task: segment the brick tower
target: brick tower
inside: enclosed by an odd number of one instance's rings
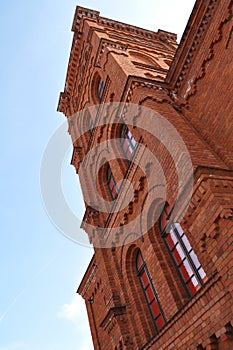
[[[205,0],[196,2],[179,46],[176,42],[176,35],[162,30],[153,32],[102,17],[96,11],[77,7],[72,28],[74,34],[64,92],[61,93],[58,108],[67,118],[74,148],[71,162],[79,175],[86,209],[82,225],[94,247],[95,253],[77,290],[85,300],[95,350],[146,349],[210,349],[228,350],[233,349],[232,295],[233,291],[232,275],[233,187],[232,54],[232,1]]]

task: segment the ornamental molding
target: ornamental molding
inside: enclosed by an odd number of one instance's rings
[[[74,18],[72,26],[72,31],[77,32],[81,32],[82,27],[82,23],[84,19],[92,19],[96,21],[99,17],[100,12],[79,6],[77,6],[76,9]]]
[[[176,34],[161,30],[160,29],[156,32],[144,29],[131,25],[120,22],[110,19],[103,17],[99,17],[98,19],[98,23],[107,27],[114,30],[115,33],[119,31],[121,35],[119,32],[119,38],[122,34],[122,31],[125,35],[134,35],[138,38],[143,38],[149,41],[158,41],[162,42],[167,43],[173,42],[174,45],[176,42],[177,36]]]
[[[192,80],[190,85],[184,97],[186,100],[186,107],[188,107],[189,99],[191,96],[196,94],[198,81],[204,78],[206,74],[206,69],[208,65],[209,62],[213,59],[215,54],[214,49],[216,44],[222,40],[223,36],[223,28],[226,23],[232,18],[232,10],[229,6],[228,11],[226,16],[222,21],[218,29],[215,37],[211,43],[210,47],[205,57],[201,66],[199,74]]]
[[[143,200],[144,196],[144,189],[146,185],[146,178],[145,176],[141,176],[138,181],[137,186],[134,190],[134,195],[132,201],[131,200],[123,213],[121,213],[121,220],[119,226],[118,232],[116,232],[114,239],[112,242],[112,247],[119,246],[119,244],[124,245],[125,241],[124,226],[128,224],[131,220],[133,214],[138,207],[138,203],[139,199]],[[111,219],[113,219],[111,213],[108,219],[108,226]],[[119,196],[119,201],[121,200]],[[116,215],[114,215],[115,219]],[[108,237],[106,237],[107,241]],[[124,191],[123,189],[122,194]]]
[[[209,28],[217,7],[221,4],[216,0],[210,0],[206,9],[202,16],[195,34],[191,40],[191,46],[188,42],[189,38],[192,34],[192,23],[188,23],[186,31],[183,36],[182,41],[175,56],[169,73],[166,81],[172,85],[171,97],[179,109],[182,106],[188,107],[188,99],[197,92],[197,82],[204,77],[206,73],[206,68],[210,60],[212,60],[214,56],[214,47],[222,38],[223,27],[232,17],[231,2],[227,10],[223,19],[222,18],[208,49],[204,57],[200,56],[202,63],[198,73],[190,74],[190,79],[186,79],[195,59],[199,53],[199,48],[208,39],[204,40]],[[186,91],[182,95],[180,91],[186,80]],[[195,19],[197,23],[199,19]],[[195,7],[194,12],[195,14]]]
[[[87,45],[83,43],[82,48],[82,54],[80,57],[79,63],[77,67],[76,68],[76,73],[75,75],[73,84],[74,88],[72,93],[73,99],[72,97],[72,102],[74,106],[74,111],[77,112],[79,104],[80,104],[80,94],[82,90],[82,96],[85,95],[86,89],[87,91],[87,86],[91,72],[91,65],[93,61],[93,57],[91,60],[92,45],[88,43]]]
[[[220,233],[220,220],[233,220],[233,197],[232,193],[233,187],[233,179],[230,173],[218,174],[217,171],[222,169],[212,170],[212,173],[200,175],[196,182],[190,204],[183,221],[184,225],[187,226],[193,236],[199,233],[201,250],[206,252],[206,239],[216,239]],[[209,209],[208,216],[203,217],[202,212],[206,209],[207,205]],[[191,222],[191,226],[188,224]]]
[[[118,50],[122,51],[126,51],[128,47],[128,45],[123,43],[119,41],[114,41],[107,39],[102,38],[100,41],[100,42],[94,65],[99,68],[102,67],[103,63],[102,62],[102,58],[107,48],[110,49]]]
[[[85,103],[90,101],[90,84],[91,78],[93,71],[92,63],[93,63],[94,58],[92,57],[91,56],[90,65],[89,62],[86,62],[86,69],[85,82],[83,82],[83,88],[82,99],[79,98],[79,93],[81,90],[81,85],[76,97],[79,101],[78,105],[77,106],[77,110],[81,109],[79,107],[79,106],[83,106]],[[88,101],[85,100],[85,96],[88,96]],[[77,76],[78,78],[78,73]]]
[[[84,285],[84,286],[81,293],[79,294],[83,297],[84,297],[92,282],[97,272],[97,266],[94,262],[93,267],[89,276],[85,284]]]
[[[124,318],[125,320],[125,316],[121,316],[126,314],[126,305],[118,305],[120,306],[116,306],[110,307],[107,313],[103,319],[100,324],[100,327],[107,331],[108,335],[110,333],[115,326],[117,322],[116,318],[120,316],[121,317],[121,321],[123,321]]]
[[[140,106],[146,99],[153,99],[154,101],[162,103],[163,102],[172,103],[172,101],[168,95],[168,90],[163,81],[152,81],[148,82],[145,78],[145,80],[140,80],[141,78],[136,79],[130,81],[129,86],[127,89],[127,93],[125,97],[125,101],[129,103],[131,102],[134,95],[136,89],[139,88],[146,88],[152,91],[153,96],[148,96],[139,101]],[[162,76],[161,77],[163,80]]]
[[[143,38],[146,42],[150,43],[157,42],[169,47],[174,51],[176,45],[176,35],[162,30],[155,32],[146,30],[133,26],[99,16],[99,12],[81,7],[77,7],[76,10],[72,27],[72,31],[74,31],[74,35],[71,49],[64,92],[61,92],[57,110],[66,114],[71,113],[79,107],[79,103],[78,98],[81,87],[77,82],[81,80],[80,73],[84,78],[84,65],[87,69],[87,59],[85,63],[83,58],[85,58],[84,51],[85,51],[82,43],[84,39],[83,32],[85,19],[91,22],[89,32],[87,36],[87,42],[90,44],[92,40],[92,35],[94,30],[101,32],[108,35],[115,34],[119,32],[123,32],[123,37],[125,41],[131,34],[139,38]],[[123,52],[127,49],[127,44],[122,43],[121,40],[113,40],[103,39],[99,51],[99,56],[96,61],[96,67],[100,64],[101,57],[106,48],[112,49]],[[75,85],[78,88],[74,89]],[[109,28],[109,34],[107,28]]]
[[[233,339],[233,321],[230,321],[221,328],[217,330],[214,334],[210,335],[209,336],[209,337],[198,345],[197,349],[199,350],[203,350],[207,348],[210,349],[215,350],[219,349],[219,344],[221,347],[222,342],[228,341]],[[230,294],[228,292],[227,297],[230,298]]]
[[[174,68],[172,67],[171,71],[168,77],[169,80],[172,80],[171,75],[175,74],[174,70],[176,69],[175,65],[181,60],[185,52],[186,57],[182,65],[182,69],[176,80],[174,88],[175,93],[179,88],[183,81],[189,69],[191,63],[193,59],[194,55],[197,50],[197,48],[202,41],[204,35],[212,18],[214,11],[218,1],[216,0],[210,0],[208,7],[207,5],[204,13],[203,11],[202,17],[199,24],[198,29],[196,29],[196,33],[193,38],[188,50],[187,44],[188,38],[191,31],[191,24],[188,23],[185,31],[183,35],[182,40],[177,50],[176,54],[174,58]],[[194,8],[193,14],[197,15]],[[193,20],[191,17],[189,21]]]

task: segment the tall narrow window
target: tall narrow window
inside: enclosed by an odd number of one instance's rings
[[[137,144],[133,136],[130,131],[126,125],[123,125],[122,129],[121,130],[121,142],[122,148],[127,158],[128,159],[130,160],[131,159],[133,154],[135,151]]]
[[[110,166],[108,166],[107,171],[107,183],[109,191],[111,195],[112,199],[116,199],[117,196],[119,192],[119,190],[116,184],[116,182],[111,170]]]
[[[89,122],[89,126],[88,127],[90,136],[91,134],[92,136],[93,129],[93,125],[94,123],[92,119],[90,119]]]
[[[139,250],[137,257],[136,265],[139,278],[149,307],[157,330],[158,331],[163,327],[165,323],[165,319],[163,313],[158,297],[158,296],[154,287],[148,270],[144,260],[140,251]]]
[[[104,88],[104,84],[105,86],[103,79],[102,81],[101,77],[99,77],[97,87],[97,94],[99,102],[101,102],[103,96]]]
[[[169,220],[169,216],[171,211],[169,206],[165,205],[160,219],[161,231],[167,246],[171,254],[180,274],[183,281],[188,291],[191,296],[195,294],[198,289],[203,286],[207,278],[206,274],[201,265],[199,261],[197,256],[192,248],[188,239],[186,235],[182,229],[180,223],[175,223]]]

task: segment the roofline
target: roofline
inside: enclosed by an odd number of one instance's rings
[[[78,287],[76,293],[80,294],[81,296],[84,285],[85,281],[86,283],[85,279],[86,279],[88,274],[90,271],[91,267],[96,265],[94,261],[95,259],[95,253],[94,253],[90,261],[86,270]]]
[[[83,7],[77,6],[76,9],[72,26],[72,30],[74,33],[70,54],[67,71],[65,82],[65,86],[64,91],[60,93],[58,104],[57,111],[62,112],[66,115],[67,108],[73,89],[73,83],[69,84],[72,76],[77,74],[77,66],[80,49],[79,45],[81,41],[83,25],[83,21],[87,20],[91,21],[97,25],[96,30],[98,30],[98,26],[106,27],[111,28],[122,31],[128,35],[135,34],[142,38],[151,42],[159,40],[163,41],[168,39],[174,41],[177,45],[177,35],[173,33],[159,29],[157,31],[153,31],[141,28],[133,25],[103,17],[100,16],[100,12]]]
[[[194,6],[190,15],[184,31],[177,49],[175,54],[171,65],[167,75],[166,81],[169,85],[173,81],[171,88],[175,86],[179,77],[181,70],[182,70],[191,48],[192,48],[195,43],[194,42],[195,37],[203,21],[204,17],[209,5],[211,0],[205,0],[207,1],[200,0],[196,0]],[[188,46],[187,44],[190,40],[190,44]],[[195,26],[192,25],[195,23]]]

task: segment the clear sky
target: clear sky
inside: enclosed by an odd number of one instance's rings
[[[78,285],[93,253],[91,249],[74,243],[63,236],[52,224],[44,209],[40,193],[39,179],[41,159],[45,148],[55,129],[64,121],[64,117],[56,112],[59,92],[63,91],[72,37],[70,30],[77,2],[73,0],[50,0],[28,1],[7,0],[0,3],[1,69],[0,73],[1,83],[1,116],[2,120],[1,135],[1,225],[0,304],[0,350],[92,350],[90,335],[82,298],[75,294]],[[79,5],[100,11],[102,16],[108,17],[152,30],[162,29],[178,33],[180,38],[193,6],[195,0],[120,0],[113,2],[106,0],[79,0]],[[65,195],[72,209],[81,220],[83,213],[82,197],[78,188],[76,175],[68,157],[64,162],[62,170],[62,181]]]

